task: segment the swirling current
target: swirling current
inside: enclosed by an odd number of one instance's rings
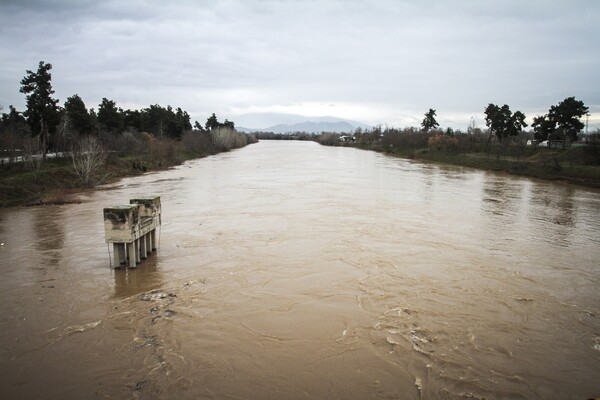
[[[0,397],[6,399],[124,398],[155,399],[425,399],[448,398],[503,399],[585,399],[600,396],[600,196],[599,190],[458,167],[422,163],[349,148],[323,147],[311,142],[264,141],[239,150],[189,162],[169,170],[126,179],[83,194],[81,204],[0,209]],[[133,269],[111,269],[110,249],[104,241],[103,208],[137,196],[160,195],[163,212],[157,251]]]

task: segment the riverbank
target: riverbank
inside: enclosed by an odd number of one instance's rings
[[[157,158],[155,153],[137,154],[121,154],[111,153],[102,167],[95,171],[90,184],[85,184],[80,180],[73,167],[71,157],[47,159],[41,168],[34,170],[22,163],[3,165],[0,169],[0,207],[24,205],[29,206],[74,203],[80,202],[78,194],[86,190],[92,189],[98,185],[114,182],[125,177],[141,175],[147,172],[164,170],[179,165],[188,160],[200,158],[230,150],[224,147],[204,147],[202,151],[197,151],[187,147],[183,149],[172,149],[164,152],[163,156]],[[162,146],[163,151],[169,146]]]
[[[113,182],[124,177],[140,175],[144,172],[163,169],[180,164],[177,162],[159,167],[153,167],[152,164],[142,162],[138,159],[130,157],[117,157],[117,159],[107,164],[102,170],[97,172],[97,178],[94,185],[86,185],[81,182],[73,169],[70,159],[63,159],[47,160],[43,168],[37,171],[28,170],[22,165],[17,165],[1,168],[0,173],[0,207],[23,205],[44,205],[74,203],[79,202],[78,193],[101,184]]]
[[[562,181],[589,187],[600,188],[600,166],[598,162],[599,152],[597,148],[576,147],[564,150],[560,149],[533,148],[524,150],[512,155],[504,155],[500,152],[468,152],[460,153],[431,148],[427,148],[404,150],[391,147],[385,147],[380,144],[361,145],[357,144],[342,144],[345,146],[380,152],[397,157],[455,165],[487,170],[504,172],[513,175],[530,177],[547,180]]]

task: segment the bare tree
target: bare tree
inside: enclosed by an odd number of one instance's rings
[[[23,142],[23,153],[22,151],[23,162],[36,174],[41,168],[43,164],[44,159],[43,155],[46,153],[45,142],[38,136],[26,138]]]
[[[71,154],[74,170],[82,182],[86,186],[90,184],[94,175],[104,164],[106,160],[106,153],[100,141],[95,136],[84,136],[74,143]]]

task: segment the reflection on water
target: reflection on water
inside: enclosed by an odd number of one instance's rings
[[[314,143],[264,142],[233,152],[187,163],[179,168],[128,179],[85,195],[83,204],[0,210],[0,325],[0,390],[3,398],[221,398],[242,399],[484,398],[488,399],[589,398],[600,394],[600,270],[600,193],[594,190],[456,167],[423,164],[356,149],[323,147]],[[103,236],[102,207],[128,202],[129,197],[160,194],[163,206],[160,248],[134,270],[109,268],[110,258]]]
[[[541,232],[543,232],[543,236],[550,244],[558,246],[568,246],[570,243],[569,239],[578,218],[578,211],[573,201],[574,189],[568,186],[558,186],[552,189],[535,187],[531,190],[530,200],[532,205],[530,217],[533,223],[538,225]]]
[[[148,258],[144,259],[140,265],[140,268],[128,269],[123,267],[114,269],[114,298],[124,298],[133,296],[162,287],[164,284],[160,269],[158,267],[158,258],[156,253],[149,254]]]
[[[64,209],[57,207],[52,206],[48,207],[36,207],[32,209],[33,223],[33,232],[34,234],[33,243],[44,266],[51,267],[59,265],[61,261],[61,251],[63,247],[65,237],[64,230],[63,215]]]

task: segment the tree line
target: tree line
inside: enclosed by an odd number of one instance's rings
[[[486,137],[482,130],[471,124],[466,133],[472,137],[463,137],[464,132],[450,128],[440,129],[436,117],[436,110],[431,108],[425,113],[419,129],[414,127],[401,129],[389,128],[382,129],[380,125],[367,130],[359,128],[353,133],[352,141],[360,145],[370,145],[377,142],[389,145],[399,145],[407,149],[421,148],[433,145],[439,148],[449,149],[458,147],[481,151],[488,151],[494,135],[500,144],[506,143],[508,138],[519,136],[528,125],[525,121],[526,117],[524,113],[518,110],[513,112],[507,104],[501,106],[491,103],[484,110],[488,136]],[[533,132],[533,138],[539,142],[549,140],[553,141],[574,142],[579,139],[579,134],[584,127],[581,118],[587,114],[589,109],[583,102],[572,97],[568,97],[556,105],[551,106],[547,114],[535,117],[532,124]],[[339,135],[331,133],[324,133],[314,139],[323,144],[336,144]],[[481,149],[478,143],[485,142],[485,147]],[[454,138],[444,138],[448,137],[457,136]],[[462,145],[458,146],[459,141]]]
[[[535,139],[540,141],[549,140],[566,140],[573,142],[578,141],[580,132],[584,127],[581,118],[588,113],[588,109],[582,101],[577,100],[573,97],[569,97],[555,105],[551,106],[547,114],[535,117],[532,124]],[[491,135],[495,134],[500,143],[508,137],[517,136],[528,125],[525,123],[526,115],[520,111],[511,112],[510,107],[505,104],[501,107],[490,102],[484,111],[486,124]],[[429,109],[420,125],[425,133],[440,127],[435,118],[437,110]]]
[[[2,158],[21,156],[33,170],[38,170],[45,161],[49,151],[71,155],[74,171],[86,185],[90,184],[96,170],[105,163],[108,154],[118,153],[137,157],[133,163],[134,169],[145,170],[154,166],[172,165],[194,156],[201,156],[244,146],[257,140],[235,130],[235,124],[231,121],[220,122],[214,112],[202,126],[197,120],[192,127],[190,115],[179,107],[165,107],[155,104],[139,110],[125,109],[118,107],[115,101],[103,98],[97,108],[87,108],[82,98],[77,94],[68,97],[61,108],[52,88],[51,64],[41,60],[36,71],[27,70],[21,81],[20,92],[26,96],[26,109],[20,113],[12,105],[0,116],[0,149],[4,153]]]
[[[508,104],[501,106],[491,103],[484,109],[486,129],[480,129],[471,123],[466,132],[450,128],[442,129],[436,119],[436,110],[431,108],[425,114],[420,126],[401,129],[378,126],[366,129],[358,128],[348,136],[331,133],[324,133],[314,138],[317,142],[327,145],[347,145],[399,154],[409,157],[418,156],[426,159],[425,153],[430,150],[449,154],[485,153],[487,158],[493,150],[497,158],[511,157],[518,161],[535,154],[535,145],[527,149],[527,144],[534,140],[538,142],[547,140],[556,141],[551,147],[567,148],[567,143],[576,142],[580,137],[580,132],[585,126],[580,119],[588,113],[588,107],[574,97],[569,97],[550,107],[548,114],[534,118],[532,131],[523,131],[527,126],[525,113],[517,110],[513,112]],[[561,157],[568,158],[569,164],[600,165],[600,132],[586,136],[586,147],[576,143],[576,149]]]
[[[442,129],[436,119],[437,111],[431,108],[425,113],[419,128],[413,127],[399,129],[387,127],[383,129],[381,125],[367,129],[357,128],[353,133],[351,142],[361,146],[369,146],[375,143],[398,148],[411,149],[434,147],[445,150],[461,149],[461,151],[489,151],[493,136],[505,150],[510,138],[523,136],[524,130],[527,126],[525,113],[517,110],[513,112],[507,104],[501,106],[491,103],[484,110],[487,135],[483,130],[472,125],[464,132],[450,128]],[[577,100],[573,97],[569,97],[550,107],[548,114],[535,117],[532,124],[533,138],[530,133],[524,135],[540,141],[551,140],[576,142],[579,138],[579,134],[584,127],[581,118],[587,114],[588,109],[582,101]],[[333,145],[339,142],[340,134],[324,133],[315,138],[319,143]]]
[[[117,106],[115,101],[103,98],[97,109],[87,108],[82,98],[77,93],[67,98],[63,107],[59,106],[59,100],[53,97],[54,92],[51,80],[51,64],[40,60],[37,71],[27,70],[21,82],[20,90],[26,97],[26,110],[19,113],[11,104],[8,111],[2,114],[0,120],[0,132],[3,136],[32,137],[39,138],[40,146],[44,153],[48,151],[62,151],[68,149],[75,140],[82,136],[97,136],[107,143],[125,132],[145,132],[157,139],[167,138],[181,140],[185,132],[194,130],[200,133],[223,127],[235,129],[234,123],[227,120],[221,123],[213,113],[202,126],[197,120],[192,127],[189,113],[179,107],[174,108],[169,105],[165,107],[155,104],[139,110],[124,109]]]

